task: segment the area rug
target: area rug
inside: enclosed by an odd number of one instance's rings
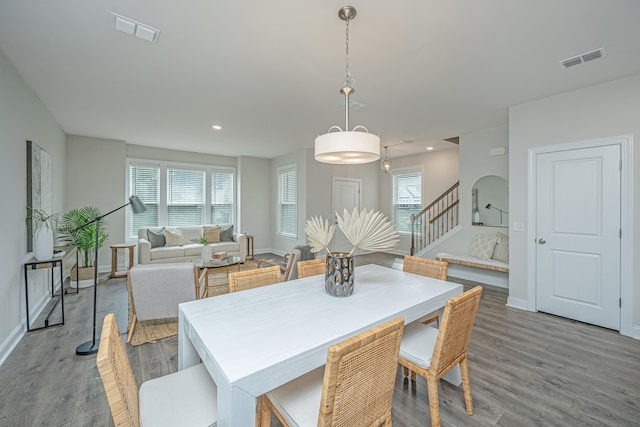
[[[170,318],[168,319],[162,319],[137,322],[134,334],[129,344],[136,346],[146,343],[177,335],[178,331],[178,318]],[[229,292],[228,284],[227,267],[208,268],[208,296],[211,297]],[[244,264],[229,266],[229,273],[239,271],[243,271],[253,269],[257,267],[257,262],[247,260]],[[132,309],[129,301],[129,317],[128,324],[130,329],[132,318]]]

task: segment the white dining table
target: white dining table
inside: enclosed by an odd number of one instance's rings
[[[412,274],[377,265],[372,264],[355,267],[355,290],[352,296],[341,298],[331,296],[324,291],[324,275],[309,277],[253,289],[180,304],[179,310],[178,365],[179,371],[202,361],[217,386],[218,426],[255,426],[256,397],[325,364],[328,347],[391,319],[402,316],[407,324],[443,307],[447,299],[462,293],[462,285]],[[452,382],[459,383],[459,373]]]

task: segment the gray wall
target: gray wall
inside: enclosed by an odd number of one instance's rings
[[[409,167],[421,167],[423,172],[422,195],[422,206],[425,207],[432,202],[455,183],[459,178],[460,173],[459,166],[459,148],[454,146],[448,149],[425,153],[418,155],[407,156],[391,159],[391,170]],[[380,199],[380,210],[387,216],[391,217],[392,193],[391,189],[392,183],[392,175],[383,173],[377,167]],[[400,237],[400,245],[394,252],[400,254],[410,254],[411,236],[403,233]]]
[[[125,162],[126,145],[124,141],[67,135],[67,162],[65,211],[75,208],[81,208],[87,206],[94,206],[100,209],[104,214],[128,202],[125,192],[126,167]],[[122,209],[106,217],[108,238],[98,255],[98,271],[111,271],[111,253],[109,245],[125,243],[125,210]]]
[[[491,157],[489,153],[491,148],[504,147],[509,151],[508,128],[504,126],[467,133],[460,135],[459,159],[460,199],[460,220],[461,230],[450,238],[425,255],[429,258],[434,258],[438,252],[448,252],[466,254],[469,250],[472,236],[480,233],[493,234],[498,230],[506,234],[508,233],[508,229],[490,227],[483,227],[471,226],[472,218],[471,194],[473,186],[478,179],[484,176],[493,175],[508,179],[509,164],[507,155]]]
[[[0,246],[0,269],[3,273],[0,277],[0,364],[17,343],[26,329],[25,299],[23,265],[27,257],[27,234],[25,220],[27,201],[27,175],[26,140],[32,140],[51,155],[52,188],[52,213],[62,212],[65,192],[64,178],[65,162],[65,135],[61,128],[35,93],[26,84],[1,50],[0,52],[0,192],[4,201],[0,214],[3,227],[4,244]],[[30,273],[30,281],[38,281],[32,285],[34,290],[40,290],[40,293],[29,293],[34,302],[44,296],[47,274]]]
[[[512,107],[510,111],[510,149],[509,156],[510,210],[512,221],[524,221],[527,227],[536,226],[527,215],[528,152],[529,148],[615,136],[632,134],[636,140],[640,134],[640,74],[621,79]],[[527,268],[528,247],[525,233],[512,232],[510,240],[510,281],[509,300],[516,305],[526,304],[536,296],[527,294],[527,283],[530,273]],[[640,228],[640,202],[635,195],[640,187],[640,150],[633,150],[634,181],[633,185],[635,189],[633,204],[634,208],[633,225],[636,235],[625,237],[633,240],[633,251],[637,258],[640,253],[640,240],[637,235]],[[640,277],[637,268],[633,272],[634,313],[633,324],[640,325]],[[640,328],[635,326],[635,336],[640,338]]]
[[[251,157],[239,157],[238,162],[238,210],[240,214],[239,223],[240,231],[245,231],[249,234],[254,236],[254,246],[256,252],[262,251],[267,252],[271,246],[271,236],[272,212],[271,205],[272,193],[271,180],[265,178],[270,176],[271,160]]]

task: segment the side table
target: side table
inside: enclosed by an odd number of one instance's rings
[[[246,259],[253,260],[254,258],[254,236],[252,235],[246,235],[247,245],[247,254]]]
[[[112,253],[112,261],[110,278],[117,278],[126,277],[129,269],[133,266],[133,256],[134,252],[135,244],[115,244],[110,246]],[[118,249],[123,249],[128,250],[129,259],[127,267],[125,270],[119,271],[117,270],[118,262]]]

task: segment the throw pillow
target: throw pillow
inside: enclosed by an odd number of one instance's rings
[[[491,258],[507,263],[509,262],[509,236],[497,231],[496,236],[498,240],[494,250]]]
[[[147,239],[150,243],[152,248],[165,246],[166,241],[163,233],[164,227],[158,230],[147,229]]]
[[[203,235],[207,240],[209,244],[214,243],[219,243],[220,241],[221,228],[218,226],[214,227],[203,227]]]
[[[163,231],[164,236],[166,241],[165,245],[166,247],[177,246],[181,246],[185,245],[185,238],[180,230],[170,230],[165,228]]]
[[[470,255],[483,260],[487,260],[491,258],[497,241],[497,237],[484,234],[477,234],[473,236],[471,245],[470,250]]]
[[[220,241],[223,242],[234,242],[233,233],[234,226],[233,225],[229,225],[221,228],[220,237]]]

